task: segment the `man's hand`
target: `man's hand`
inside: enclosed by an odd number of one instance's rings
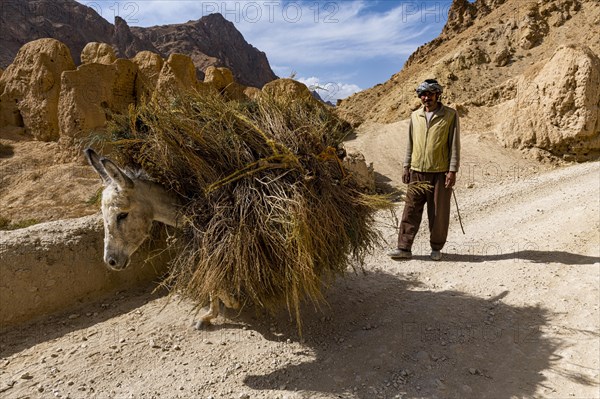
[[[404,167],[404,170],[402,178],[402,182],[405,184],[409,184],[410,182],[410,168],[408,167]]]
[[[450,171],[446,173],[445,186],[447,188],[451,188],[455,185],[456,181],[456,172]]]

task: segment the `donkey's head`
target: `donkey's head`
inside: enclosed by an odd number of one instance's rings
[[[100,158],[94,150],[88,148],[84,151],[88,161],[100,176],[105,186],[102,195],[102,213],[104,221],[104,261],[111,269],[121,270],[127,267],[131,256],[149,235],[153,219],[152,210],[149,200],[140,190],[135,180],[127,175],[112,161],[106,158]]]

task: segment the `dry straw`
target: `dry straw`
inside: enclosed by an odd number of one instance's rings
[[[386,198],[365,192],[337,156],[341,143],[352,128],[319,103],[289,98],[271,98],[264,95],[257,101],[227,102],[216,94],[194,94],[174,100],[168,104],[153,102],[131,109],[128,116],[114,119],[111,128],[112,140],[121,162],[131,167],[144,169],[151,177],[179,195],[185,205],[181,209],[182,230],[178,239],[178,254],[164,283],[172,290],[201,303],[206,303],[211,292],[228,292],[249,303],[274,311],[284,306],[294,315],[300,327],[300,303],[306,298],[318,305],[323,299],[323,289],[336,276],[362,266],[366,254],[375,247],[379,239],[374,223],[375,211],[392,206]]]

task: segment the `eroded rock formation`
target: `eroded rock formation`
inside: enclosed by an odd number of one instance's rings
[[[241,100],[258,97],[261,92],[258,88],[244,86],[236,82],[231,71],[224,67],[209,67],[204,81],[198,81],[194,64],[189,56],[173,53],[165,60],[157,53],[142,51],[131,59],[117,58],[114,48],[106,43],[91,42],[86,45],[81,53],[82,64],[76,69],[68,48],[55,39],[40,39],[23,46],[13,64],[0,76],[0,131],[13,132],[18,129],[30,134],[37,140],[54,141],[64,138],[66,144],[78,143],[85,145],[96,135],[104,134],[107,123],[114,115],[126,113],[130,105],[154,99],[167,99],[190,90],[203,91],[208,90],[229,100]],[[297,87],[290,93],[301,95]],[[306,86],[295,82],[306,90]],[[286,87],[292,83],[284,82]],[[280,87],[280,83],[272,87]]]
[[[532,78],[522,77],[516,82],[515,100],[507,104],[504,122],[500,124],[497,134],[502,141],[509,146],[521,148],[536,147],[557,155],[561,155],[568,159],[585,160],[597,158],[600,154],[600,58],[586,46],[571,45],[559,47],[553,56]]]
[[[69,71],[75,68],[69,49],[65,45],[54,39],[40,39],[27,44],[20,49],[13,63],[6,70],[0,79],[0,127],[9,126],[24,127],[26,132],[38,140],[49,141],[58,139],[59,135],[58,107],[61,84],[61,74],[65,71]]]
[[[135,80],[137,73],[137,65],[131,61],[126,59],[118,59],[111,64],[101,64],[97,63],[83,64],[73,71],[67,71],[62,74],[58,113],[61,135],[73,139],[83,139],[93,134],[94,130],[105,127],[107,121],[112,113],[125,113],[129,105],[135,103]]]

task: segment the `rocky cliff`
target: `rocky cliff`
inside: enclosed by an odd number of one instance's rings
[[[446,25],[439,37],[418,49],[410,56],[403,69],[386,82],[352,96],[340,104],[340,111],[357,124],[366,120],[389,122],[407,118],[412,110],[420,105],[414,91],[419,82],[427,78],[435,77],[445,86],[444,101],[456,107],[463,117],[463,131],[481,134],[490,133],[508,147],[534,150],[537,157],[554,156],[575,160],[597,159],[600,155],[600,88],[598,83],[600,44],[600,8],[597,0],[552,0],[548,1],[496,0],[455,0],[450,10]]]
[[[132,36],[125,21],[117,17],[116,25],[112,25],[91,8],[72,0],[10,0],[1,2],[0,15],[0,34],[3,44],[0,50],[0,66],[5,67],[12,63],[19,49],[25,44],[31,41],[42,38],[53,38],[65,44],[70,49],[76,65],[80,63],[80,53],[88,42],[101,42],[110,44],[114,47],[117,57],[128,58],[134,56],[137,52],[145,50],[157,51],[151,43]]]
[[[246,86],[261,87],[268,82],[277,78],[271,69],[265,54],[249,44],[231,22],[227,21],[221,14],[212,14],[194,21],[178,24],[157,26],[146,28],[132,27],[131,31],[136,35],[144,40],[152,43],[164,57],[174,53],[180,53],[188,55],[192,58],[195,66],[201,71],[205,71],[208,66],[226,67],[233,72],[235,80]]]
[[[20,48],[30,41],[42,38],[54,38],[65,44],[70,50],[76,65],[80,65],[80,55],[87,42],[98,42],[110,44],[118,58],[132,58],[138,53],[145,50],[154,52],[165,58],[174,53],[183,53],[191,56],[199,79],[203,79],[204,72],[208,66],[226,67],[232,70],[237,80],[244,85],[259,87],[276,78],[269,65],[266,55],[249,44],[231,23],[218,14],[210,15],[188,23],[144,28],[129,27],[125,20],[117,16],[114,25],[108,22],[93,9],[73,0],[3,0],[0,4],[0,35],[2,42],[0,49],[0,68],[6,68],[13,60]]]

